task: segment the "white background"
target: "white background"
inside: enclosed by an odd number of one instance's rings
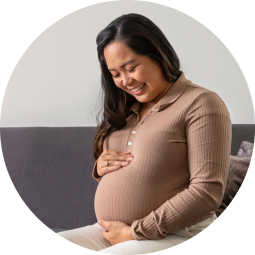
[[[96,126],[97,106],[102,106],[98,97],[102,91],[100,81],[101,72],[98,60],[95,39],[97,35],[109,22],[123,14],[130,13],[138,13],[152,20],[162,31],[173,47],[180,61],[180,68],[188,79],[194,83],[215,92],[222,99],[229,111],[232,124],[254,124],[254,114],[251,95],[247,83],[238,63],[227,47],[222,42],[212,31],[192,17],[172,8],[150,2],[134,1],[112,1],[89,6],[76,11],[62,18],[51,25],[32,41],[16,65],[9,80],[2,104],[1,113],[0,127],[53,127]],[[23,37],[22,30],[19,38]]]

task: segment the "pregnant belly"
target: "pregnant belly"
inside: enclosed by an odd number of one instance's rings
[[[96,191],[94,203],[95,213],[98,220],[101,219],[111,221],[120,221],[125,223],[131,225],[134,220],[138,220],[148,215],[155,210],[168,199],[171,192],[165,178],[159,179],[155,178],[155,176],[143,173],[131,167],[131,164],[130,166],[108,173],[103,177],[99,183]],[[164,186],[168,190],[162,190]]]

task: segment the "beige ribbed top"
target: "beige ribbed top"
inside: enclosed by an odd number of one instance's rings
[[[168,235],[212,216],[220,205],[223,197],[229,165],[232,134],[232,125],[228,109],[220,97],[213,91],[197,85],[186,79],[183,71],[182,74],[161,99],[151,109],[149,114],[139,121],[139,111],[141,103],[137,102],[130,108],[131,114],[127,119],[127,125],[108,136],[104,142],[103,149],[109,149],[119,151],[128,151],[135,157],[129,165],[99,177],[96,171],[96,161],[92,175],[98,182],[94,203],[96,218],[111,221],[121,221],[131,226],[131,233],[135,240],[148,239],[163,239]]]

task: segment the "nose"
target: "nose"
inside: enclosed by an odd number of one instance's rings
[[[126,87],[126,86],[131,85],[134,81],[135,80],[131,77],[127,75],[128,76],[123,76],[123,78],[122,85]]]

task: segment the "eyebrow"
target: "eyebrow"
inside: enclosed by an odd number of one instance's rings
[[[122,68],[127,65],[136,61],[136,59],[134,59],[127,61],[127,62],[120,66]],[[109,69],[109,71],[116,71],[116,69]]]

